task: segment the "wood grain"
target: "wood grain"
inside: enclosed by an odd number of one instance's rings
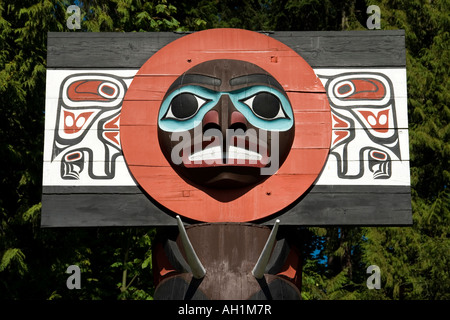
[[[291,152],[295,161],[288,160],[274,179],[277,183],[260,185],[257,192],[249,196],[243,195],[245,200],[226,206],[226,210],[238,217],[242,209],[247,212],[270,211],[277,213],[259,220],[259,215],[245,215],[254,222],[271,225],[277,217],[286,225],[408,225],[412,224],[410,187],[402,180],[399,186],[375,185],[309,185],[318,172],[316,158],[327,158],[327,148],[330,144],[330,137],[317,135],[318,127],[323,126],[322,132],[331,124],[328,101],[320,80],[305,82],[298,80],[298,74],[289,69],[290,61],[299,62],[298,53],[312,68],[406,68],[405,35],[403,30],[373,31],[323,32],[272,32],[265,38],[247,37],[244,45],[259,50],[275,39],[284,43],[285,47],[257,57],[255,62],[267,66],[267,70],[279,75],[295,110],[296,138]],[[155,141],[157,118],[155,112],[149,110],[157,109],[166,89],[179,75],[178,71],[205,59],[229,57],[242,58],[249,52],[238,52],[221,48],[200,53],[193,44],[170,59],[160,58],[161,63],[151,69],[141,68],[150,57],[158,56],[158,50],[187,35],[167,32],[147,33],[50,33],[48,35],[48,50],[47,67],[58,72],[62,69],[93,70],[99,71],[117,70],[126,71],[141,69],[132,82],[132,86],[124,100],[130,111],[121,116],[121,137],[127,136],[127,131],[140,131],[143,140],[152,145]],[[131,145],[136,154],[128,154],[126,159],[131,168],[142,173],[146,184],[155,191],[153,199],[139,186],[43,186],[41,226],[46,227],[119,226],[152,226],[175,225],[174,212],[187,206],[193,211],[208,212],[210,203],[205,203],[203,191],[173,178],[172,169],[160,152],[148,148],[143,151],[138,142],[125,137],[125,143]],[[293,202],[287,195],[309,187],[308,191]],[[228,37],[229,46],[234,48],[243,46],[242,39]],[[407,142],[407,118],[398,134]],[[166,199],[175,204],[171,211],[157,202]],[[221,39],[212,37],[207,39],[209,45]],[[48,136],[53,136],[52,128],[46,127]],[[277,203],[285,203],[287,207],[281,210]],[[402,161],[410,158],[402,151]],[[406,92],[403,98],[406,109]],[[186,222],[196,222],[183,217]],[[159,177],[155,183],[154,176]],[[219,210],[218,215],[225,214]]]
[[[269,36],[286,44],[299,54],[313,67],[406,67],[405,36],[404,30],[372,30],[367,31],[305,32],[300,31],[290,32],[273,32]],[[48,32],[48,45],[47,68],[139,68],[155,53],[164,46],[186,35],[169,32],[121,33],[66,33]]]
[[[412,225],[410,186],[315,186],[311,187],[308,193],[289,207],[267,219],[255,221],[257,223],[272,225],[277,217],[281,220],[281,225],[323,226],[328,225],[365,225],[369,226],[388,225]],[[149,226],[176,225],[175,215],[166,209],[161,207],[142,193],[139,187],[44,187],[42,202],[42,227],[124,226]],[[196,222],[183,217],[183,222],[190,223]]]

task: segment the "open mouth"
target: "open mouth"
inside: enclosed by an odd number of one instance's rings
[[[206,146],[203,145],[203,149],[199,150],[194,149],[194,152],[187,154],[183,154],[182,161],[185,167],[188,168],[214,167],[221,166],[237,166],[263,168],[269,163],[269,158],[267,154],[267,148],[261,144],[253,145],[246,143],[245,147],[233,145],[229,145],[228,147],[220,145],[215,145],[213,143]]]

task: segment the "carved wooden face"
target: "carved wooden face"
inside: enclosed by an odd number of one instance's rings
[[[211,188],[236,188],[258,184],[271,175],[263,170],[272,167],[272,173],[281,166],[291,149],[295,131],[293,110],[286,94],[276,79],[260,67],[246,61],[221,59],[208,61],[198,64],[181,75],[169,88],[161,103],[158,118],[158,138],[162,152],[175,171],[182,177],[200,186]]]

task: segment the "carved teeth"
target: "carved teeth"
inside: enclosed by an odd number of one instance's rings
[[[189,156],[188,159],[191,161],[205,161],[209,160],[222,159],[222,149],[219,145],[214,147],[210,147],[195,153]]]
[[[246,149],[233,146],[230,146],[228,150],[227,159],[245,160],[254,161],[261,161],[262,157],[259,153]],[[214,146],[195,153],[189,156],[188,159],[191,161],[206,161],[211,160],[222,159],[222,148],[219,146]]]
[[[230,147],[228,151],[228,158],[231,159],[239,159],[252,160],[259,161],[263,158],[262,157],[259,153],[249,150],[237,147],[231,146]]]

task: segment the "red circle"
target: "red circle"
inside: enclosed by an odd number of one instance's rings
[[[187,35],[168,44],[152,56],[139,70],[133,80],[124,98],[121,116],[121,142],[125,159],[131,173],[146,193],[160,204],[173,212],[194,220],[210,222],[245,222],[264,218],[285,208],[298,199],[317,179],[327,159],[331,141],[331,111],[323,85],[307,62],[286,45],[268,36],[255,32],[237,29],[212,29]],[[231,201],[223,202],[194,187],[177,175],[165,158],[159,146],[157,130],[157,118],[161,101],[170,85],[182,74],[193,66],[206,61],[216,59],[231,59],[248,61],[259,66],[274,76],[283,87],[289,98],[294,112],[295,124],[295,136],[291,151],[281,168],[273,175],[263,182],[239,197]]]

